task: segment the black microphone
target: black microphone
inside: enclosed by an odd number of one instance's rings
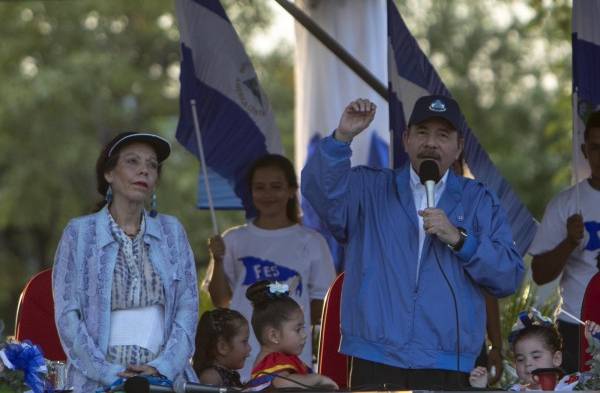
[[[435,197],[434,188],[440,177],[439,168],[437,164],[434,160],[426,160],[421,163],[419,170],[419,175],[421,183],[425,186],[427,199],[427,207],[431,208],[435,207]]]
[[[173,390],[177,393],[224,393],[239,392],[241,389],[231,388],[220,386],[208,385],[178,380],[174,384]]]
[[[220,386],[206,385],[178,380],[174,383],[172,388],[170,387],[150,384],[146,378],[140,376],[136,376],[127,379],[123,386],[123,390],[127,393],[209,393],[231,393],[240,391],[239,389],[223,387]]]
[[[127,393],[173,393],[174,391],[171,387],[156,385],[151,385],[147,379],[141,376],[135,376],[127,379],[123,386],[123,390]]]

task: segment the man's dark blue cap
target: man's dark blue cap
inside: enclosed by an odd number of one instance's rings
[[[453,126],[455,130],[460,131],[459,126],[461,123],[461,113],[457,102],[452,98],[440,95],[421,96],[416,102],[409,120],[408,126],[419,124],[431,118],[435,117],[445,119]]]

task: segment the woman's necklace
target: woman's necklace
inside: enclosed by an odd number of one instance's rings
[[[141,226],[141,221],[142,217],[140,214],[140,222],[138,222],[135,226],[133,231],[127,230],[124,225],[120,225],[115,213],[115,212],[111,210],[112,205],[110,208],[109,206],[109,213],[113,219],[121,229],[124,234],[133,239],[134,238],[139,234]]]
[[[134,232],[130,232],[123,229],[123,231],[127,236],[131,238],[135,238],[139,233],[140,229],[140,226],[138,226]]]

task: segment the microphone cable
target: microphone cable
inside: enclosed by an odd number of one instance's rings
[[[440,258],[439,258],[435,244],[433,241],[435,239],[431,239],[432,241],[432,246],[436,259],[437,265],[445,280],[450,290],[452,296],[454,307],[455,312],[456,328],[456,360],[457,364],[455,370],[460,372],[460,324],[458,312],[458,306],[456,297],[455,292],[446,274],[441,265]]]
[[[280,375],[276,373],[272,373],[265,371],[259,371],[256,375],[266,375],[270,376],[274,378],[279,378],[296,384],[304,389],[314,390],[317,389],[320,391],[335,391],[335,390],[331,388],[327,389],[324,389],[322,385],[311,385],[305,384],[288,377]],[[244,390],[247,386],[248,388],[247,383],[242,390]],[[277,390],[283,390],[281,389],[277,388],[279,389]]]
[[[365,392],[384,391],[388,392],[395,391],[406,391],[407,389],[405,385],[396,384],[392,383],[381,383],[377,384],[364,384],[352,387],[351,390],[353,392],[357,391],[358,392]],[[438,389],[441,390],[443,389]]]
[[[422,162],[419,169],[419,174],[420,182],[425,186],[427,198],[427,207],[435,208],[435,193],[434,188],[440,177],[439,168],[436,162],[428,159]],[[444,270],[443,270],[433,237],[432,236],[431,242],[438,267],[444,278],[450,290],[454,305],[456,325],[456,345],[457,367],[456,371],[460,372],[460,325],[458,311],[458,305],[455,292]],[[433,185],[429,184],[433,181]]]

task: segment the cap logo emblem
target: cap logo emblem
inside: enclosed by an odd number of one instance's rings
[[[439,99],[437,99],[431,103],[428,109],[431,111],[436,112],[445,112],[447,109],[445,104]]]

